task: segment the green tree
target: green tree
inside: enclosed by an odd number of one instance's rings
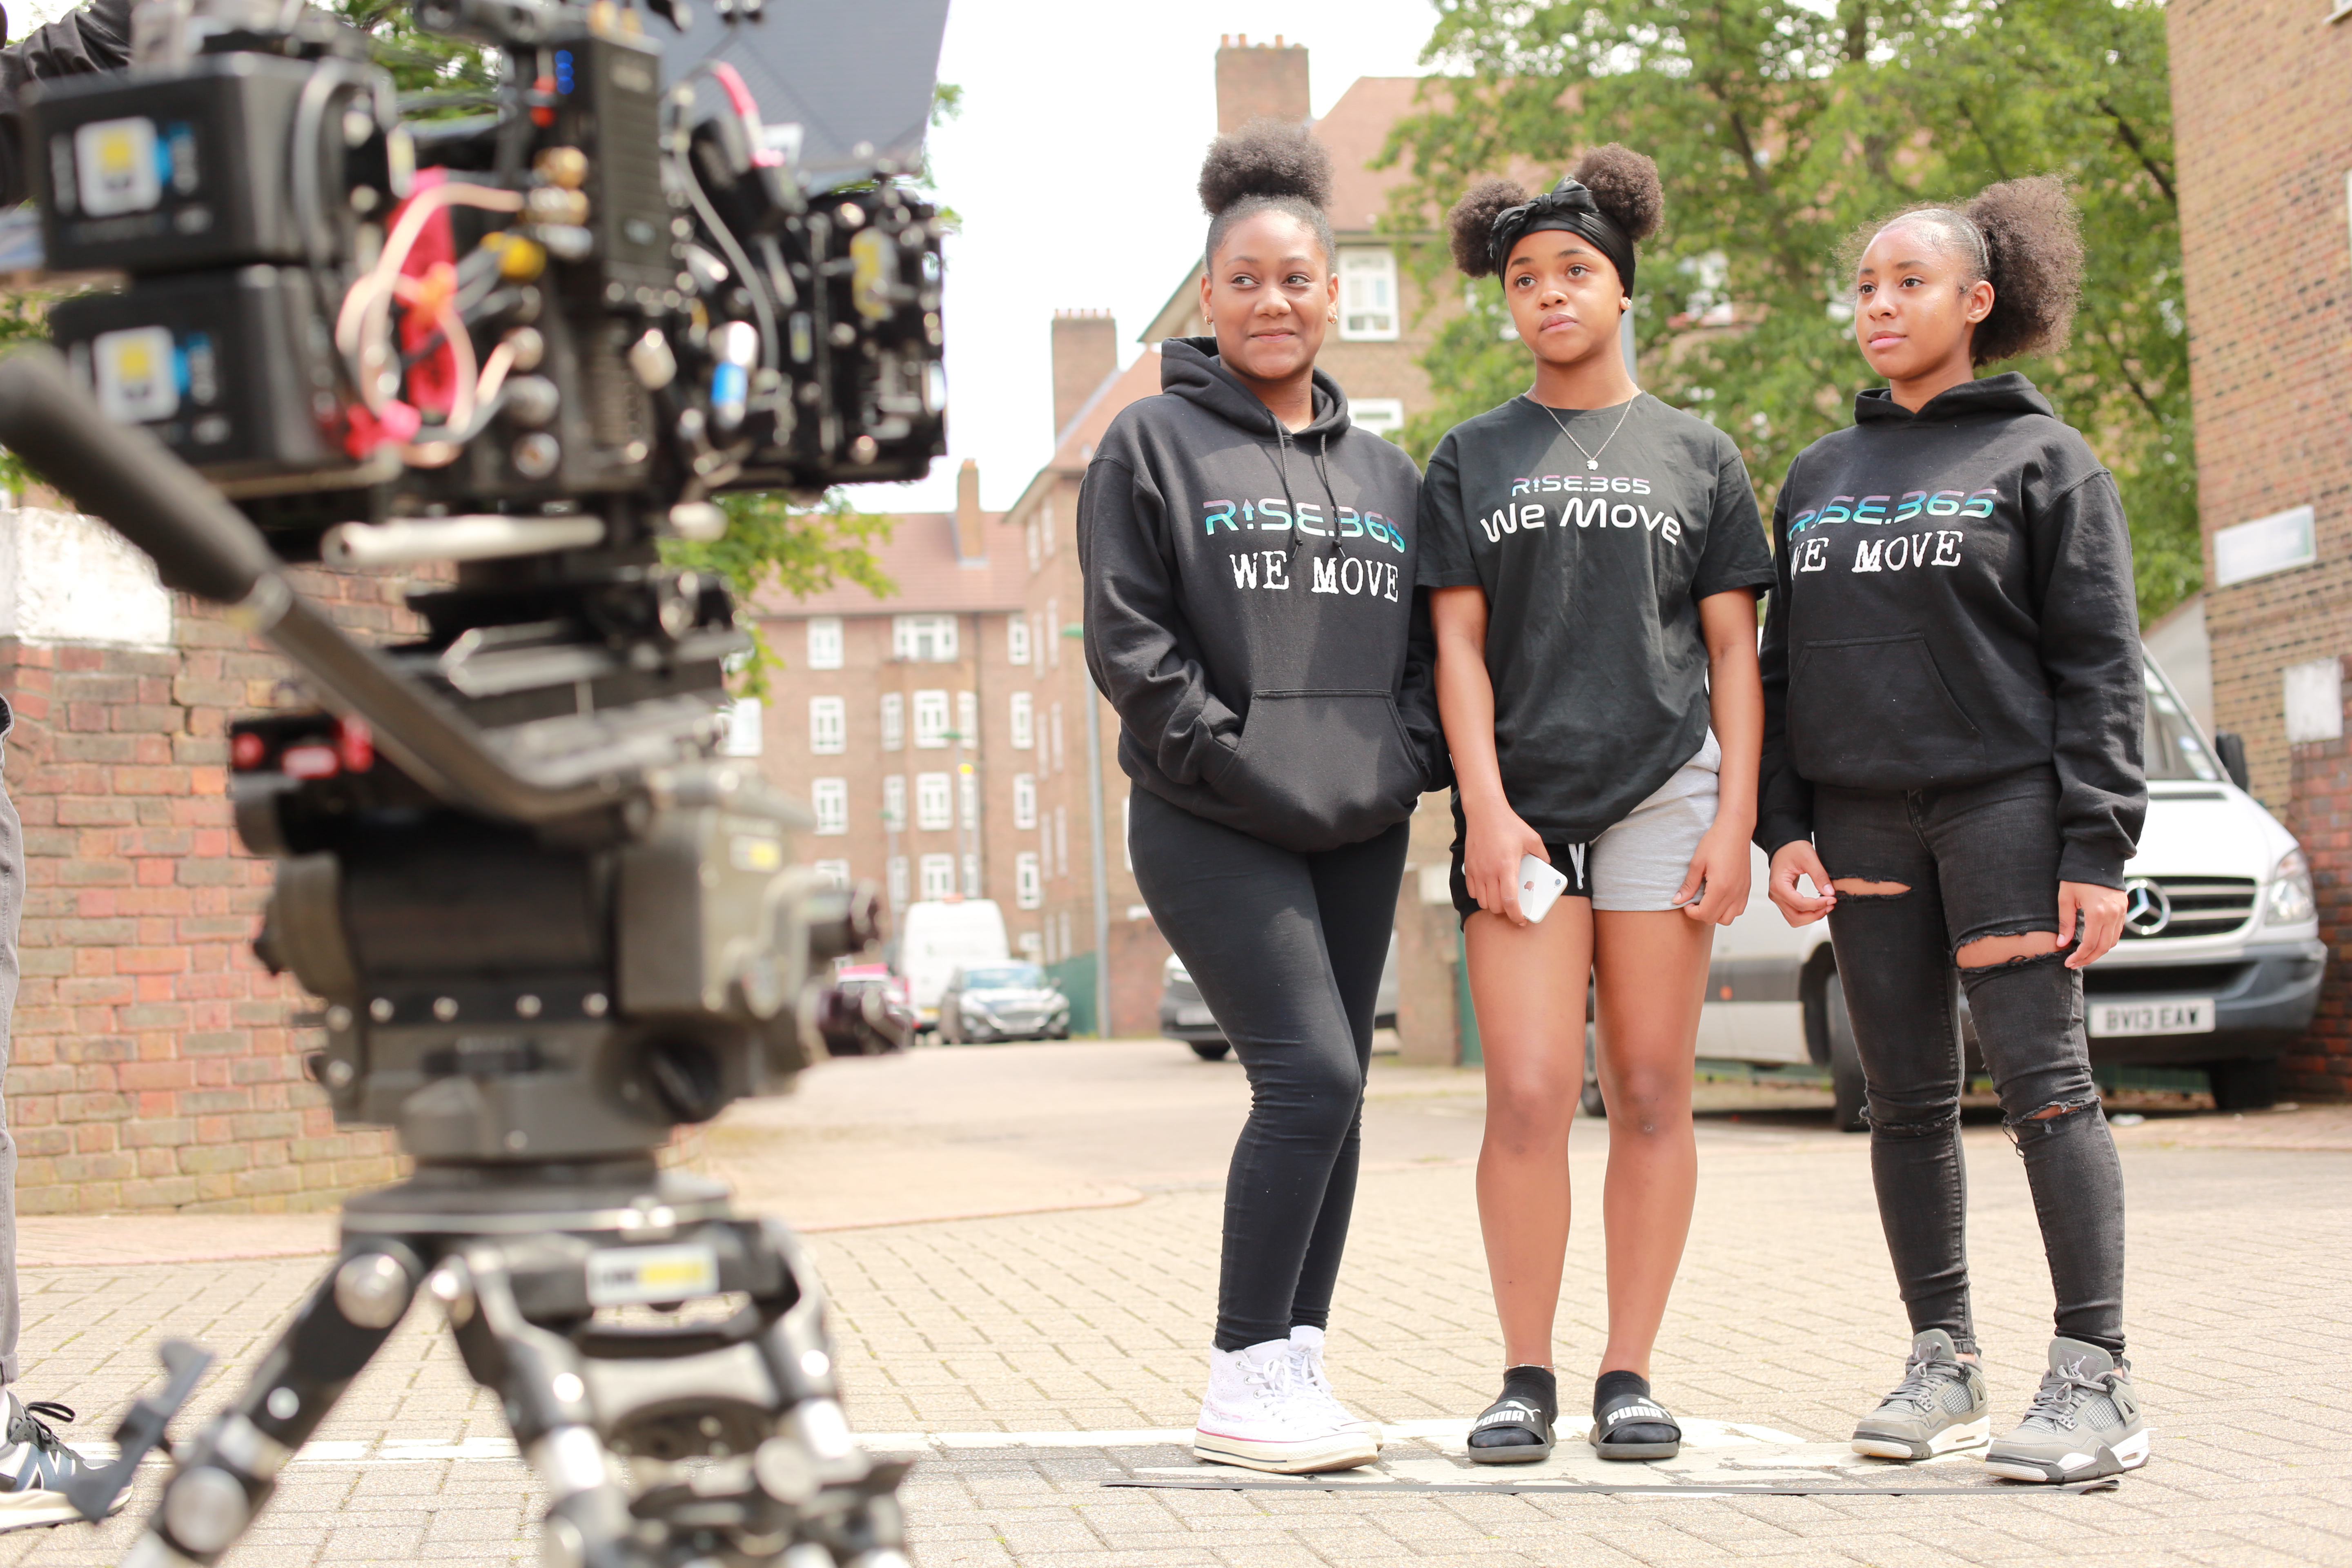
[[[2063,176],[2082,208],[2089,268],[2072,343],[2057,356],[2019,363],[2115,471],[2132,521],[2142,616],[2159,615],[2201,582],[2163,10],[2155,0],[1841,0],[1833,10],[1789,0],[1439,0],[1441,16],[1423,59],[1446,74],[1392,134],[1388,153],[1417,176],[1397,199],[1393,226],[1420,234],[1475,176],[1513,167],[1559,171],[1584,146],[1618,140],[1656,158],[1668,198],[1663,230],[1645,246],[1635,329],[1643,385],[1734,435],[1767,507],[1796,451],[1851,418],[1852,394],[1875,383],[1853,342],[1836,248],[1857,227],[1913,201],[1960,201],[1990,182],[2044,172]],[[1450,425],[1525,388],[1530,371],[1495,289],[1481,286],[1444,322],[1423,361],[1441,400],[1405,433],[1423,456]],[[1432,279],[1446,265],[1441,247],[1420,246],[1414,262]]]
[[[863,586],[880,600],[897,590],[873,554],[873,545],[887,542],[896,520],[888,515],[859,512],[837,489],[813,505],[797,504],[785,492],[740,492],[719,498],[730,523],[725,536],[710,543],[664,540],[661,552],[667,563],[723,575],[739,605],[749,607],[772,591],[803,598],[845,581]],[[756,646],[752,658],[740,674],[739,685],[746,695],[764,695],[767,673],[779,658],[749,615]]]

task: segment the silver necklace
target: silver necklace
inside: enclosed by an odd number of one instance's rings
[[[1623,426],[1633,405],[1643,395],[1637,390],[1633,398],[1629,399],[1617,425],[1598,448],[1588,451],[1559,419],[1557,411],[1538,402],[1529,395],[1528,401],[1544,409],[1562,433],[1586,458],[1588,471],[1597,471],[1600,467],[1599,458]]]

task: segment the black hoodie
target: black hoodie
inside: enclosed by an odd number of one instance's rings
[[[1120,716],[1119,764],[1139,784],[1183,809],[1295,851],[1314,852],[1363,840],[1402,820],[1446,775],[1434,699],[1433,648],[1424,597],[1414,593],[1417,470],[1401,447],[1350,425],[1344,395],[1321,371],[1313,375],[1313,422],[1292,433],[1217,359],[1213,338],[1170,340],[1161,345],[1162,392],[1121,410],[1093,455],[1080,491],[1076,533],[1086,586],[1085,647],[1090,673]]]
[[[2118,888],[2145,816],[2147,795],[2141,763],[2144,681],[2128,528],[2112,477],[2022,374],[2007,374],[1958,384],[1911,414],[1881,387],[1857,395],[1855,426],[1826,436],[1798,455],[1780,492],[1773,522],[1777,574],[1760,651],[1767,714],[1758,842],[1768,853],[1811,832],[1811,784],[1891,791],[1963,784],[2035,766],[2054,765],[2060,787],[2061,879]]]

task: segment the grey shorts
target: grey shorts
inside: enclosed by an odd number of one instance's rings
[[[1717,815],[1721,749],[1710,729],[1699,752],[1622,820],[1604,831],[1591,845],[1590,864],[1593,909],[1614,911],[1659,911],[1680,908],[1673,897],[1683,884],[1702,837],[1712,827]]]

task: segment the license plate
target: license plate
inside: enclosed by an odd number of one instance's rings
[[[2215,1030],[2215,1004],[2210,998],[2158,1002],[2096,1003],[2090,1008],[2089,1033],[2100,1037],[2136,1037],[2210,1033]]]
[[[1180,1005],[1177,1011],[1177,1022],[1180,1026],[1197,1026],[1212,1025],[1214,1021],[1211,1010],[1204,1005]]]
[[[714,1249],[707,1245],[684,1244],[673,1246],[620,1248],[593,1253],[588,1261],[587,1293],[591,1305],[599,1306],[692,1300],[718,1293],[719,1268]]]

